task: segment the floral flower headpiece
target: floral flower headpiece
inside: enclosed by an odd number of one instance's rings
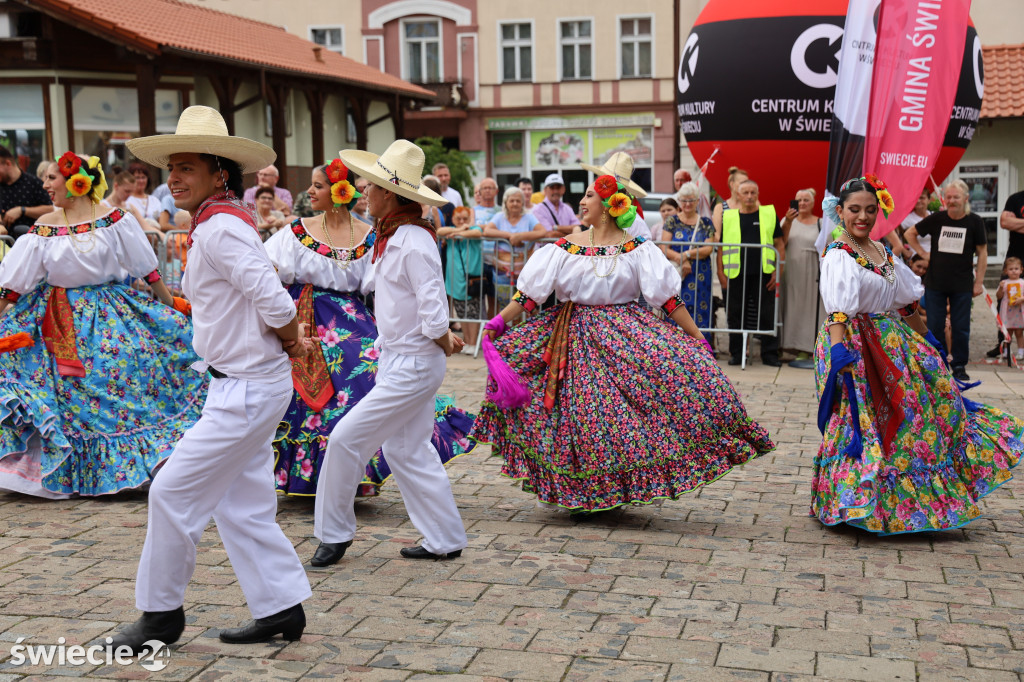
[[[868,173],[861,179],[874,190],[879,204],[879,209],[883,212],[883,216],[887,218],[894,209],[894,201],[885,183],[874,174]]]
[[[637,214],[637,207],[632,196],[628,194],[625,186],[618,182],[613,175],[602,175],[596,179],[594,187],[604,206],[608,208],[608,212],[615,220],[617,226],[624,230],[632,226]]]
[[[840,194],[847,189],[855,182],[862,182],[870,187],[874,192],[878,202],[879,208],[882,212],[884,217],[888,217],[894,209],[894,201],[888,190],[887,185],[874,174],[866,174],[865,176],[848,180],[840,189]],[[837,226],[842,224],[839,212],[839,197],[828,195],[821,203],[823,214]]]
[[[67,198],[88,196],[93,203],[100,203],[108,188],[103,170],[98,157],[93,156],[85,160],[73,152],[68,151],[55,160],[61,174],[66,180]]]
[[[349,209],[353,208],[357,200],[362,196],[347,179],[348,169],[340,159],[336,158],[332,160],[325,170],[326,175],[331,185],[331,196],[334,207],[338,208],[344,206]]]

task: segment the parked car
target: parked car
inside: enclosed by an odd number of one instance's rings
[[[645,197],[640,199],[640,205],[643,210],[645,222],[647,223],[648,227],[652,228],[662,222],[659,210],[661,202],[666,198],[674,196],[673,194],[661,193],[650,193]],[[654,236],[656,240],[660,239],[660,234]]]

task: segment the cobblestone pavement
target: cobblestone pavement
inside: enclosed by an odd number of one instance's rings
[[[768,428],[779,445],[777,451],[678,501],[627,508],[587,522],[573,522],[562,511],[538,509],[533,498],[499,475],[499,463],[485,447],[450,464],[449,471],[471,544],[460,559],[438,563],[402,560],[397,550],[418,540],[392,483],[378,499],[358,503],[359,534],[344,560],[333,568],[308,570],[315,596],[306,604],[308,626],[301,642],[235,646],[219,643],[218,628],[235,626],[250,617],[215,529],[204,535],[197,570],[186,597],[187,629],[164,670],[98,665],[12,665],[9,650],[20,637],[28,644],[86,643],[135,618],[132,581],[145,532],[146,494],[47,503],[0,492],[0,682],[28,676],[193,680],[323,678],[361,680],[432,680],[445,673],[453,680],[969,680],[973,682],[1019,680],[1024,668],[1024,522],[1021,511],[1024,483],[1013,481],[984,501],[986,515],[965,530],[882,539],[849,529],[828,530],[807,515],[811,466],[818,443],[811,371],[771,370],[755,363],[745,371],[728,368],[752,415]],[[1023,413],[1024,373],[977,366],[975,398]],[[462,356],[451,359],[445,388],[467,409],[477,408],[484,379],[483,361]],[[314,551],[310,500],[281,499],[279,521],[305,561]]]

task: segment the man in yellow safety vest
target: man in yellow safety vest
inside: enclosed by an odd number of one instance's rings
[[[725,291],[728,326],[733,330],[756,330],[773,334],[760,333],[762,363],[771,366],[780,366],[778,335],[774,334],[776,292],[778,275],[775,248],[784,260],[785,241],[773,205],[759,206],[759,187],[753,180],[746,180],[738,186],[739,208],[724,210],[723,217],[721,259],[728,286]],[[741,333],[730,333],[730,365],[738,365],[742,362],[743,342]]]

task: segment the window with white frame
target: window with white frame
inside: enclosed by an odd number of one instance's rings
[[[653,73],[652,65],[653,51],[652,19],[648,17],[638,17],[634,18],[620,18],[620,32],[621,78],[640,78],[651,77]]]
[[[505,23],[500,25],[500,41],[502,68],[502,82],[527,81],[532,81],[532,25],[528,23]]]
[[[344,54],[344,38],[343,27],[339,26],[318,26],[309,28],[309,40],[339,54]]]
[[[441,46],[440,21],[427,19],[405,20],[402,25],[402,33],[404,56],[404,79],[420,83],[435,83],[441,81]]]
[[[592,78],[592,22],[588,20],[569,20],[560,22],[561,62],[562,80],[588,80]]]

